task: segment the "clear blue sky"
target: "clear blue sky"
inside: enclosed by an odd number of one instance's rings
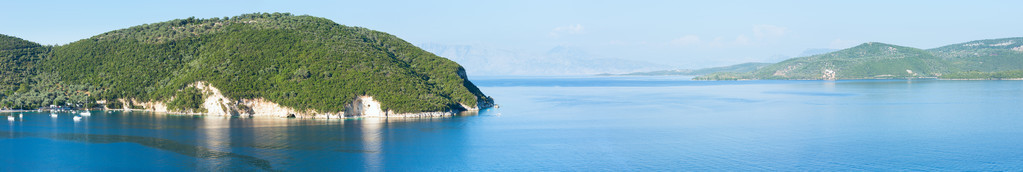
[[[1,2],[4,11],[0,12],[0,33],[19,37],[44,44],[64,44],[104,32],[131,26],[193,16],[201,18],[232,16],[255,12],[287,12],[324,17],[348,26],[359,26],[391,33],[413,43],[480,44],[522,51],[543,52],[556,46],[575,47],[600,56],[658,62],[683,67],[703,67],[750,61],[762,61],[778,55],[796,55],[808,48],[846,48],[865,42],[882,42],[921,48],[929,48],[973,40],[1023,36],[1023,1],[849,1],[845,2],[813,1],[601,1],[516,0],[512,1],[393,1],[368,0],[347,2],[341,1],[273,1],[197,0],[172,1],[168,0],[82,1],[57,1],[33,0]]]

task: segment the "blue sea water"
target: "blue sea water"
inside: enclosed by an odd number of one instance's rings
[[[1023,88],[1023,81],[864,80],[838,81],[692,81],[685,77],[473,77],[473,81],[488,95],[494,97],[500,107],[448,118],[315,120],[304,119],[230,118],[157,114],[142,112],[98,112],[77,122],[68,113],[52,119],[47,113],[25,113],[25,118],[0,123],[0,171],[193,171],[323,171],[664,171],[917,171],[1023,171]]]

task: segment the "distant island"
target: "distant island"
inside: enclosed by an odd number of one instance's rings
[[[866,43],[850,48],[823,54],[793,58],[775,64],[759,63],[748,63],[731,66],[693,70],[659,71],[627,74],[623,75],[684,75],[697,76],[693,80],[837,80],[860,79],[901,79],[926,78],[964,80],[1016,80],[1023,79],[1023,37],[998,39],[981,40],[949,45],[927,50],[875,42]]]
[[[752,72],[764,67],[773,64],[771,63],[762,63],[752,62],[750,63],[744,63],[735,65],[720,67],[715,67],[699,69],[694,70],[688,69],[665,70],[646,72],[638,72],[623,74],[600,74],[603,76],[692,76],[705,75],[713,73],[724,72]]]
[[[438,116],[493,106],[493,99],[485,95],[467,79],[464,68],[452,61],[425,51],[393,35],[364,28],[341,25],[324,18],[309,16],[296,16],[289,13],[256,13],[230,17],[203,19],[189,18],[142,25],[111,31],[64,45],[46,46],[7,35],[0,35],[0,105],[6,109],[33,109],[51,107],[75,107],[99,109],[137,109],[173,113],[192,113],[212,115],[295,117],[304,118],[332,118],[370,116],[392,117],[399,116]]]

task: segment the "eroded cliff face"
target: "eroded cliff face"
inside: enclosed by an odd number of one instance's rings
[[[431,117],[448,116],[453,115],[457,112],[450,111],[446,112],[430,112],[408,113],[397,113],[391,110],[384,111],[381,107],[382,107],[380,102],[375,100],[370,96],[360,96],[351,104],[345,106],[347,110],[344,114],[344,116],[349,117]]]
[[[384,117],[387,115],[383,111],[379,102],[375,101],[372,97],[368,96],[359,96],[353,103],[345,106],[345,109],[347,109],[346,113],[343,114],[346,116],[351,116],[374,117]]]
[[[130,106],[137,106],[141,108],[137,110],[145,110],[157,112],[168,112],[168,109],[165,103],[161,102],[145,102],[134,99],[127,100],[125,99],[118,99],[124,106],[123,105],[123,110],[132,110],[134,109]]]
[[[402,113],[396,113],[390,110],[383,110],[380,102],[375,100],[372,96],[360,96],[350,104],[345,106],[346,111],[336,112],[318,112],[314,110],[299,111],[293,108],[283,106],[262,98],[248,99],[232,99],[225,96],[215,87],[206,82],[200,81],[189,85],[200,90],[205,97],[201,107],[206,109],[205,115],[218,116],[260,117],[299,118],[330,118],[363,117],[381,118],[398,117],[431,117],[450,116],[456,114],[456,111],[436,112]],[[131,99],[131,104],[143,108],[139,110],[169,113],[194,114],[196,112],[185,112],[169,111],[164,102],[143,102]],[[462,107],[469,111],[473,111],[492,106],[492,103],[486,102],[482,102],[478,107],[472,107],[462,104]],[[121,102],[128,105],[128,100],[120,99]],[[132,110],[130,106],[126,106],[124,110]]]
[[[206,115],[221,116],[231,115],[231,111],[228,107],[230,103],[230,99],[226,98],[218,89],[209,85],[206,82],[200,81],[189,85],[189,87],[193,87],[199,89],[206,96],[203,100],[202,107],[207,110]]]
[[[279,105],[268,100],[260,98],[252,99],[231,99],[224,96],[220,90],[205,82],[199,81],[188,86],[199,89],[205,97],[202,107],[207,110],[206,115],[219,116],[265,117],[275,117],[286,118],[290,117],[303,118],[341,118],[340,113],[319,113],[314,110],[306,111],[299,111],[295,109]]]
[[[273,117],[282,117],[297,116],[299,112],[291,108],[284,107],[277,104],[264,99],[242,99],[237,102],[236,108],[237,113],[231,115],[248,116]]]

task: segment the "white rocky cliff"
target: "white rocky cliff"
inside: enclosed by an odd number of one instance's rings
[[[359,96],[351,103],[344,106],[347,111],[337,112],[318,112],[314,110],[300,111],[289,107],[283,106],[262,98],[248,99],[231,99],[223,95],[221,91],[207,82],[200,81],[189,85],[200,90],[205,97],[201,106],[206,111],[205,115],[216,116],[266,117],[275,117],[286,118],[290,117],[301,118],[334,118],[357,117],[428,117],[447,116],[454,115],[456,111],[436,112],[399,113],[389,110],[382,109],[382,104],[371,96]],[[143,110],[166,113],[195,114],[199,114],[194,112],[179,112],[169,111],[165,102],[142,102],[131,98],[131,105],[143,108],[135,110]],[[123,110],[131,110],[128,102],[123,99],[119,99],[125,105]],[[462,105],[467,111],[474,111],[480,109],[479,107],[471,107]],[[485,108],[490,106],[481,106]]]

